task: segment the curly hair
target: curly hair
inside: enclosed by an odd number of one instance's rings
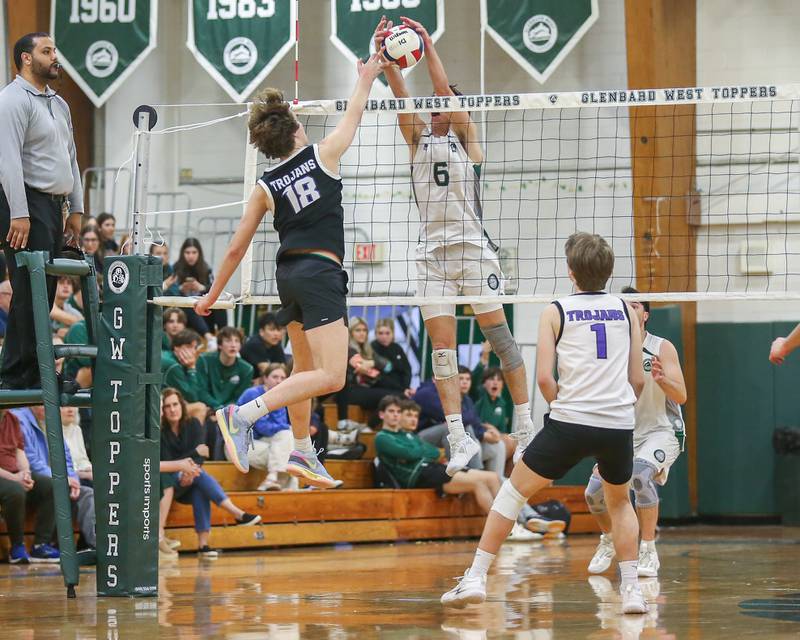
[[[279,89],[267,88],[258,94],[251,108],[248,123],[250,143],[257,147],[262,154],[269,158],[281,158],[290,155],[295,146],[294,136],[300,125],[284,98],[283,94]]]

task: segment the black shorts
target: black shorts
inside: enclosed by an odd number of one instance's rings
[[[568,471],[584,458],[591,457],[596,460],[601,477],[610,484],[621,485],[629,482],[632,474],[633,462],[633,430],[605,428],[562,422],[550,418],[548,413],[544,418],[544,427],[535,437],[524,453],[522,459],[531,470],[545,478],[554,480],[562,478]]]
[[[288,325],[292,320],[303,324],[304,331],[331,323],[343,318],[347,324],[347,310],[346,301],[348,277],[343,268],[332,260],[321,256],[306,254],[282,256],[276,270],[276,282],[282,306],[276,317],[280,325]]]
[[[432,488],[437,490],[441,497],[444,495],[443,486],[453,479],[446,472],[446,465],[434,462],[425,464],[420,471],[415,484],[415,488]],[[463,471],[469,471],[469,468],[464,468]]]

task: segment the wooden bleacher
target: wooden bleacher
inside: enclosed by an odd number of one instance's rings
[[[233,501],[243,510],[262,515],[262,524],[252,527],[237,527],[228,513],[212,504],[212,523],[211,546],[222,549],[238,549],[297,545],[477,537],[481,533],[484,519],[472,497],[449,496],[441,499],[433,489],[390,490],[372,488],[374,434],[361,434],[358,439],[368,447],[362,460],[327,460],[326,467],[333,476],[344,481],[343,488],[329,491],[308,490],[280,492],[260,492],[255,489],[265,477],[265,471],[252,469],[248,474],[241,474],[228,462],[207,462],[203,468],[217,479]],[[597,532],[597,527],[586,506],[582,486],[551,487],[536,496],[536,503],[555,498],[565,503],[572,513],[570,534]],[[194,551],[197,547],[191,506],[174,502],[167,524],[167,535],[181,542],[181,551]],[[7,558],[8,544],[4,522],[0,522],[0,557]],[[26,532],[33,532],[33,519],[26,521]]]

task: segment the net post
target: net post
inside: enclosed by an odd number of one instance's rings
[[[140,255],[144,253],[144,248],[141,241],[141,211],[146,208],[149,173],[150,147],[150,133],[157,121],[156,110],[152,107],[143,105],[136,108],[133,115],[134,126],[136,127],[138,139],[136,146],[134,175],[133,210],[132,233],[132,251],[134,255]]]
[[[256,184],[258,167],[258,151],[249,141],[249,130],[246,133],[246,148],[244,168],[243,189],[243,199],[245,202],[242,209],[242,218],[245,214],[247,209],[247,203],[254,185]],[[241,296],[246,300],[252,293],[253,242],[248,245],[247,250],[241,264]]]

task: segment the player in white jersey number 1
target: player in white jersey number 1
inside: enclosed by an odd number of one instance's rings
[[[398,123],[411,155],[413,188],[420,216],[420,238],[417,250],[418,297],[503,294],[503,276],[496,252],[498,247],[489,239],[483,228],[477,168],[484,159],[477,128],[468,112],[434,112],[428,125],[418,114],[398,114]],[[446,471],[451,475],[466,467],[470,459],[480,452],[480,445],[466,433],[462,422],[456,344],[455,304],[421,304],[420,308],[432,345],[432,370],[448,427],[452,455]],[[498,357],[515,407],[517,445],[514,460],[518,460],[533,436],[526,373],[520,351],[511,333],[501,303],[472,304],[479,326]],[[424,43],[426,62],[436,96],[456,96],[429,35],[421,24],[407,18],[401,18],[406,26],[417,31]],[[409,97],[400,69],[393,65],[383,71],[395,97]],[[380,49],[387,31],[393,24],[383,16],[375,31],[376,50]]]
[[[585,233],[576,233],[569,237],[565,247],[569,275],[578,293],[559,299],[544,309],[540,319],[537,347],[537,384],[550,408],[544,424],[513,469],[510,479],[504,482],[492,505],[472,564],[456,586],[441,597],[441,602],[450,607],[485,601],[488,570],[521,509],[533,495],[564,475],[585,457],[596,459],[605,494],[605,500],[615,535],[614,541],[621,575],[622,612],[633,614],[647,612],[648,608],[640,589],[637,576],[638,522],[630,501],[629,488],[633,467],[634,404],[645,383],[640,356],[642,346],[639,324],[631,321],[632,310],[624,301],[603,291],[613,270],[614,253],[602,237]],[[553,374],[557,363],[558,379]]]
[[[659,499],[657,487],[666,483],[670,468],[681,452],[684,424],[680,406],[686,402],[686,387],[677,351],[670,341],[647,332],[646,326],[649,318],[649,302],[631,302],[643,336],[642,363],[645,385],[635,407],[633,478],[632,484],[641,533],[637,574],[641,577],[657,577],[660,564],[655,544]],[[589,572],[595,574],[604,573],[610,566],[615,554],[610,522],[604,498],[602,482],[596,467],[584,492],[590,510],[600,525],[602,533],[600,542],[588,568]],[[622,293],[639,293],[634,289],[627,287]]]

